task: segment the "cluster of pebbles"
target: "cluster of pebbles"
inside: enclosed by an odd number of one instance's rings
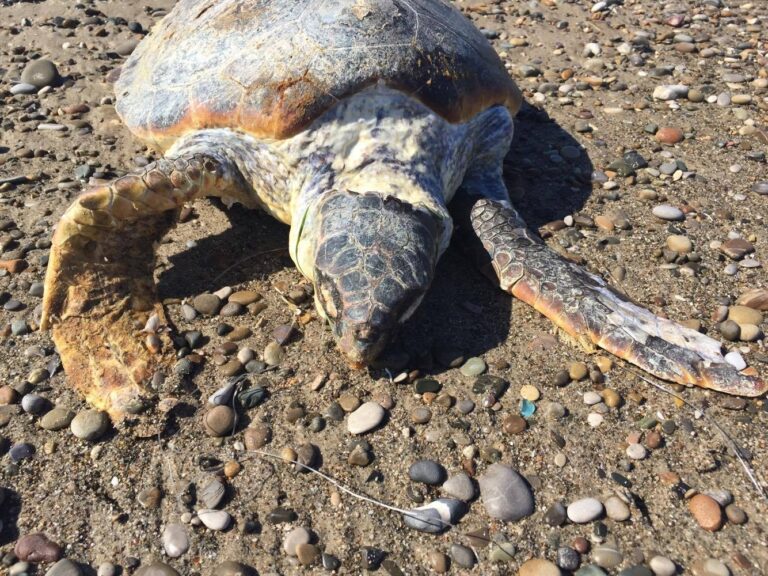
[[[703,414],[723,420],[740,443],[739,452],[765,479],[767,403],[671,387],[700,410],[689,413],[681,400],[649,388],[607,355],[589,359],[556,341],[532,312],[513,310],[515,338],[485,352],[473,343],[482,314],[506,310],[490,301],[439,302],[412,322],[428,325],[429,313],[452,317],[451,330],[467,332],[448,346],[404,342],[369,373],[349,372],[332,349],[332,339],[313,315],[311,287],[292,271],[257,271],[253,281],[196,288],[166,301],[177,359],[163,389],[174,398],[165,401],[170,433],[148,441],[114,430],[106,414],[88,407],[67,387],[50,337],[37,331],[51,231],[61,213],[85,184],[105,181],[154,157],[118,126],[108,79],[171,2],[163,0],[145,8],[128,3],[24,3],[5,1],[0,29],[0,320],[0,572],[15,576],[255,574],[379,571],[390,574],[454,573],[547,575],[720,576],[768,572],[768,555],[760,545],[768,512],[744,475],[729,443],[722,441]],[[632,298],[722,341],[731,365],[768,374],[766,250],[768,63],[768,5],[755,0],[678,2],[627,0],[525,2],[468,0],[457,3],[492,41],[533,106],[522,113],[509,164],[511,189],[592,191],[582,207],[562,197],[563,212],[522,199],[547,242],[576,260],[593,265]],[[183,211],[180,225],[160,251],[166,269],[174,254],[199,248],[221,218],[209,205]],[[344,488],[396,506],[398,513],[358,500]],[[151,320],[146,330],[147,347],[158,346],[157,327]],[[559,139],[542,137],[555,123],[563,132]],[[338,484],[329,484],[309,470],[326,473]],[[212,267],[226,273],[230,262]]]

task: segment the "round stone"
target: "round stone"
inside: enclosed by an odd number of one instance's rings
[[[33,393],[22,396],[21,403],[22,409],[29,414],[41,414],[50,406],[50,402],[44,397]]]
[[[190,543],[185,528],[182,524],[173,523],[167,525],[164,530],[162,536],[162,541],[163,549],[170,558],[178,558],[188,551]]]
[[[166,564],[159,562],[154,562],[148,565],[140,567],[135,574],[135,576],[180,576],[176,570]]]
[[[553,563],[544,559],[533,558],[533,559],[528,560],[521,565],[518,572],[518,576],[561,576],[561,570]]]
[[[543,412],[545,417],[550,420],[557,420],[564,417],[566,413],[565,407],[561,404],[557,402],[550,402],[545,405]]]
[[[606,514],[610,519],[617,521],[627,521],[630,517],[630,509],[626,503],[622,499],[614,495],[607,498],[604,503]]]
[[[26,65],[21,75],[21,82],[40,88],[54,84],[59,79],[59,73],[54,63],[49,60],[43,59],[38,59],[30,62]]]
[[[710,558],[699,558],[690,565],[691,576],[730,576],[730,571],[726,565],[718,559]]]
[[[674,562],[665,556],[658,555],[651,558],[649,562],[649,566],[655,575],[656,576],[673,576],[677,573],[677,568]]]
[[[213,437],[220,437],[228,435],[232,433],[236,422],[236,413],[228,406],[221,405],[215,407],[206,413],[204,417],[204,427],[207,434]]]
[[[726,320],[719,325],[720,332],[724,339],[731,341],[737,341],[740,337],[741,329],[739,325],[732,320]]]
[[[654,207],[652,211],[653,215],[663,220],[674,221],[679,221],[684,219],[685,215],[680,209],[670,205],[662,204]]]
[[[460,371],[464,376],[471,377],[477,376],[483,373],[488,368],[485,362],[482,358],[476,357],[471,357],[461,366]]]
[[[349,415],[347,423],[348,431],[353,434],[362,434],[376,428],[383,420],[385,416],[385,409],[376,402],[370,401],[363,404],[356,410]]]
[[[573,571],[577,569],[581,561],[579,553],[575,549],[568,546],[563,546],[557,549],[557,564],[562,570]]]
[[[561,526],[565,522],[567,513],[565,508],[561,502],[555,502],[547,509],[544,515],[544,519],[547,524],[551,526]]]
[[[754,342],[762,337],[762,332],[759,326],[752,324],[743,324],[739,326],[740,330],[740,339],[745,342]]]
[[[202,523],[210,530],[219,531],[225,530],[231,524],[231,516],[226,511],[209,509],[198,510],[197,514]]]
[[[62,555],[62,550],[60,546],[52,541],[43,533],[34,533],[20,537],[17,541],[14,547],[14,553],[19,560],[24,561],[28,561],[33,563],[48,562],[48,563],[58,561]]]
[[[215,316],[221,305],[221,299],[216,295],[208,293],[204,293],[197,296],[193,299],[192,304],[193,307],[197,312],[206,316]]]
[[[748,518],[746,512],[740,507],[734,504],[728,504],[725,509],[726,516],[729,522],[736,525],[740,525],[746,523]]]
[[[528,384],[521,387],[520,394],[522,398],[527,400],[533,402],[537,401],[540,397],[540,392],[538,388],[532,385]]]
[[[466,502],[475,498],[476,494],[476,488],[474,482],[464,471],[452,476],[444,482],[441,488],[443,493],[450,496]]]
[[[693,245],[691,241],[687,236],[679,235],[671,235],[667,237],[666,243],[670,250],[682,254],[686,254],[691,252],[693,248]]]
[[[674,127],[660,127],[655,135],[656,140],[661,143],[668,144],[675,144],[681,142],[684,138],[684,133],[680,128]]]
[[[437,485],[443,483],[447,474],[445,468],[437,462],[432,460],[420,460],[415,462],[410,466],[408,474],[410,479],[415,482],[419,482],[430,485]]]
[[[211,576],[255,576],[255,571],[247,565],[234,561],[225,561],[217,566],[213,571]]]
[[[603,504],[595,498],[588,497],[575,501],[568,505],[567,510],[567,515],[570,520],[575,523],[587,523],[597,519],[603,514]]]
[[[534,509],[534,497],[528,484],[522,476],[511,468],[500,463],[494,463],[478,479],[482,501],[490,517],[506,521],[516,521],[533,513]]]
[[[447,555],[437,550],[430,550],[428,553],[428,560],[433,572],[439,574],[443,574],[447,572],[449,567],[449,559]]]
[[[513,414],[509,414],[502,420],[502,427],[505,433],[514,435],[515,434],[519,434],[527,428],[527,423],[525,419],[520,416]]]
[[[720,505],[712,498],[704,494],[697,494],[688,501],[689,509],[694,518],[701,527],[708,531],[717,531],[723,526],[723,514]]]
[[[61,559],[48,569],[44,576],[82,576],[82,572],[79,567],[75,563],[68,559]]]
[[[759,325],[762,323],[763,317],[762,313],[758,310],[746,306],[738,305],[734,305],[729,308],[728,313],[728,319],[733,321],[740,325],[748,324]]]
[[[623,560],[623,556],[619,550],[613,545],[607,544],[603,544],[594,548],[593,553],[593,559],[597,565],[603,568],[610,569],[620,565]]]
[[[100,438],[108,429],[110,422],[108,415],[104,412],[96,410],[90,409],[79,412],[71,421],[70,426],[72,434],[77,438],[89,441],[94,441]]]
[[[579,381],[585,379],[588,375],[588,368],[586,364],[582,362],[575,362],[570,364],[568,372],[570,378],[575,381]]]
[[[316,564],[320,558],[321,554],[319,550],[315,545],[306,543],[296,545],[296,556],[299,562],[303,566],[310,566]]]
[[[308,544],[311,540],[311,534],[305,527],[297,527],[290,531],[285,537],[283,541],[283,550],[290,556],[297,556],[296,547],[301,544]]]
[[[647,450],[642,444],[638,443],[632,443],[627,447],[626,452],[627,456],[634,460],[640,460],[644,459],[647,455]]]
[[[272,432],[270,427],[266,424],[262,423],[254,423],[244,431],[244,444],[247,451],[258,450],[262,448],[271,441]]]
[[[283,347],[276,342],[270,342],[265,348],[263,355],[264,362],[270,366],[279,366],[285,358],[285,351]]]

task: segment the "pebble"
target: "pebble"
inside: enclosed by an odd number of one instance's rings
[[[672,127],[662,127],[656,132],[655,137],[658,142],[666,144],[675,144],[681,142],[684,138],[684,133],[680,128]]]
[[[19,560],[35,563],[46,562],[54,562],[60,559],[62,555],[62,550],[60,546],[52,541],[43,533],[33,533],[19,538],[16,543],[14,549],[14,553]]]
[[[740,507],[734,504],[730,504],[725,507],[725,513],[727,518],[730,523],[737,525],[741,525],[746,523],[748,518],[746,512]]]
[[[19,462],[23,460],[31,458],[35,453],[35,447],[31,444],[22,442],[12,445],[8,451],[8,455],[13,462]],[[7,448],[3,445],[3,449]]]
[[[61,559],[52,566],[45,574],[45,576],[82,576],[82,572],[76,563],[68,559]]]
[[[574,381],[578,381],[582,380],[587,377],[589,373],[588,368],[586,364],[582,362],[575,362],[570,364],[568,371],[569,377]]]
[[[135,576],[180,576],[180,574],[173,568],[161,562],[154,562],[148,565],[140,567],[135,574]]]
[[[18,84],[13,85],[9,90],[11,94],[33,94],[38,91],[38,87],[32,84],[22,82]]]
[[[690,565],[690,571],[692,576],[730,576],[730,571],[726,565],[718,559],[710,558],[699,558]]]
[[[239,562],[231,561],[226,561],[216,566],[210,576],[256,576],[254,570],[248,566]]]
[[[735,305],[728,308],[728,319],[733,321],[740,325],[749,324],[758,326],[762,323],[763,317],[762,313],[758,310],[745,306],[739,305]]]
[[[78,438],[89,441],[94,441],[102,437],[109,427],[110,421],[108,416],[105,412],[89,409],[77,413],[71,421],[70,425],[70,429],[73,435]]]
[[[642,444],[638,443],[632,443],[627,447],[626,452],[627,456],[634,460],[640,460],[644,459],[647,455],[647,450]]]
[[[430,485],[438,485],[444,482],[447,474],[445,468],[437,462],[432,460],[419,460],[411,465],[408,472],[409,478],[415,482],[419,482]]]
[[[232,433],[236,423],[236,413],[228,406],[219,405],[213,408],[204,415],[203,420],[205,430],[208,435],[214,437],[221,437],[229,435]]]
[[[35,415],[41,414],[49,408],[50,402],[46,398],[34,393],[23,395],[21,402],[22,409],[27,413]]]
[[[726,353],[724,357],[725,361],[739,371],[744,370],[747,366],[746,362],[743,358],[739,352],[734,350]]]
[[[690,253],[693,249],[693,245],[691,241],[687,236],[679,235],[672,235],[667,238],[666,242],[668,247],[675,252],[682,254]]]
[[[258,450],[262,448],[271,441],[272,434],[271,429],[267,424],[261,423],[254,423],[244,431],[244,443],[246,450]]]
[[[471,377],[477,376],[485,372],[487,366],[485,362],[482,358],[476,357],[471,357],[461,366],[460,371],[464,376]]]
[[[603,568],[610,569],[620,565],[623,560],[623,556],[614,544],[602,544],[595,547],[592,554],[595,562],[599,566]]]
[[[666,101],[673,100],[686,97],[690,88],[684,85],[662,85],[655,88],[652,95],[654,99]]]
[[[428,561],[431,567],[432,571],[439,574],[443,574],[447,572],[449,567],[450,561],[449,557],[445,554],[437,550],[430,550],[428,554]]]
[[[565,522],[567,515],[566,507],[560,502],[555,502],[545,511],[544,519],[547,524],[551,526],[561,526]]]
[[[704,494],[697,494],[688,501],[688,506],[691,513],[699,525],[706,530],[713,532],[719,530],[723,524],[723,513],[719,504],[712,498]]]
[[[505,521],[516,521],[533,513],[534,509],[534,497],[528,484],[524,478],[513,469],[500,463],[493,463],[478,479],[480,490],[481,498],[488,514],[493,518]]]
[[[571,572],[577,569],[581,561],[580,555],[575,549],[568,546],[560,546],[557,551],[557,565],[562,569]]]
[[[465,471],[452,476],[445,481],[441,488],[443,493],[454,498],[467,502],[473,500],[477,495],[475,483]]]
[[[578,569],[574,574],[574,576],[606,576],[606,573],[600,568],[594,565],[588,564]]]
[[[561,570],[553,563],[547,560],[535,558],[528,560],[521,565],[518,572],[518,576],[561,576]]]
[[[22,83],[30,84],[38,88],[42,88],[54,84],[59,78],[59,73],[54,63],[49,60],[43,59],[38,59],[30,62],[26,65],[21,75],[21,79]]]
[[[459,544],[452,544],[450,550],[450,556],[455,564],[460,567],[470,569],[474,567],[477,562],[477,558],[473,550],[466,546]]]
[[[514,435],[515,434],[519,434],[527,428],[527,423],[524,418],[513,414],[509,414],[502,420],[502,428],[505,433]]]
[[[616,521],[624,521],[630,519],[630,510],[626,503],[620,498],[618,496],[612,495],[605,500],[604,504],[607,517]]]
[[[651,558],[649,562],[649,566],[655,575],[656,576],[673,576],[676,574],[677,570],[675,563],[665,556],[658,555]]]
[[[583,400],[585,404],[591,406],[597,404],[603,400],[602,396],[598,393],[594,391],[586,391],[583,396]]]
[[[201,522],[210,530],[219,531],[225,530],[231,523],[231,515],[225,511],[210,509],[199,509],[197,514]]]
[[[348,416],[347,426],[348,430],[351,434],[362,434],[376,428],[383,420],[385,416],[385,409],[376,402],[370,401],[363,404]]]
[[[762,195],[768,195],[768,180],[763,181],[759,181],[753,184],[751,190],[756,193]]]
[[[285,358],[285,351],[283,347],[276,342],[270,342],[265,348],[263,355],[264,362],[270,366],[279,366]]]
[[[420,507],[409,510],[409,514],[404,516],[404,523],[409,527],[427,533],[440,533],[446,530],[456,523],[466,511],[466,505],[459,500],[441,498]]]
[[[216,295],[208,293],[204,293],[197,296],[193,299],[192,304],[193,307],[197,312],[206,316],[215,316],[221,306],[221,299]]]
[[[226,491],[224,484],[219,480],[214,478],[207,482],[198,492],[198,499],[206,509],[216,509],[223,499]]]
[[[589,497],[575,501],[568,505],[567,510],[567,515],[570,520],[575,523],[588,523],[600,517],[603,513],[603,505],[599,500]]]
[[[685,215],[680,209],[670,205],[664,204],[655,206],[652,210],[653,215],[663,220],[674,221],[679,221],[684,219]]]
[[[524,399],[533,402],[537,401],[540,397],[540,393],[539,389],[532,385],[528,384],[521,387],[520,392],[520,396]]]
[[[163,531],[162,538],[162,543],[165,553],[171,558],[178,558],[188,551],[190,544],[186,529],[182,524],[172,523],[167,525]]]
[[[503,562],[508,562],[514,559],[514,556],[516,552],[516,547],[513,542],[503,541],[498,541],[493,543],[489,557],[490,561],[498,563]]]
[[[283,541],[283,550],[290,556],[296,556],[296,549],[298,545],[311,543],[311,534],[305,527],[297,527],[288,532]]]

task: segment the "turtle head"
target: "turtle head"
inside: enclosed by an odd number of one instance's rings
[[[442,231],[441,219],[427,209],[375,193],[327,192],[318,201],[310,230],[303,231],[310,238],[302,238],[311,249],[314,282],[316,304],[320,313],[329,321],[339,348],[354,367],[361,368],[372,362],[385,347],[397,331],[398,325],[409,317],[421,301],[431,283],[440,250]]]

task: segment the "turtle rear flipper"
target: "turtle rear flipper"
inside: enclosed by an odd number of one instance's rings
[[[558,255],[528,231],[524,222],[515,210],[501,202],[476,197],[466,198],[460,208],[464,217],[463,227],[486,264],[486,271],[492,272],[504,290],[532,306],[588,348],[600,347],[660,378],[686,385],[694,385],[736,395],[759,396],[768,389],[768,383],[751,371],[740,371],[726,361],[716,340],[663,318],[631,302],[614,290],[603,280]]]
[[[154,373],[171,363],[172,347],[164,328],[166,324],[163,308],[156,300],[153,276],[156,243],[174,225],[180,206],[193,198],[208,195],[239,197],[241,178],[228,160],[210,155],[189,152],[171,160],[161,160],[82,194],[64,214],[54,234],[45,281],[41,329],[51,328],[69,382],[95,407],[107,411],[116,423],[146,407],[151,395],[147,386]],[[152,314],[158,316],[150,322],[161,330],[143,331]]]

